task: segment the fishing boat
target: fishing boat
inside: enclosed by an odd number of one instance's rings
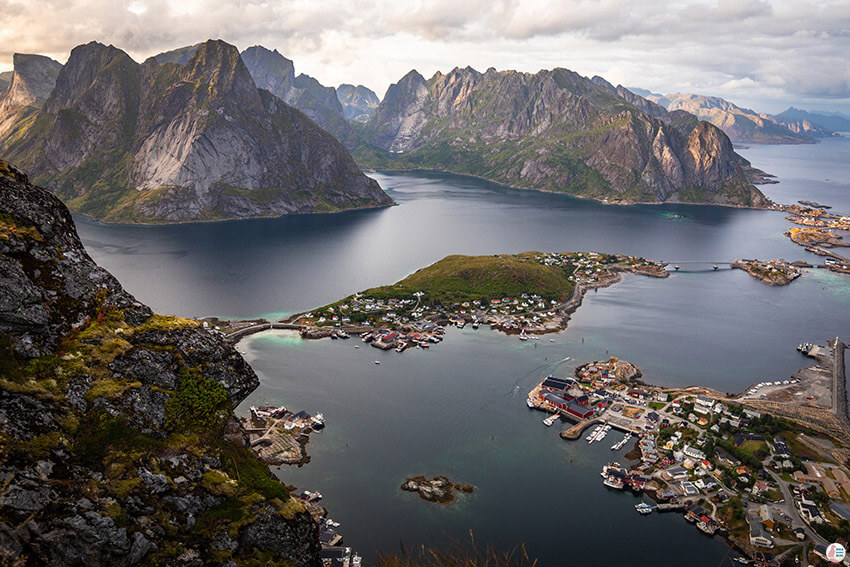
[[[651,514],[653,507],[646,503],[642,502],[635,505],[635,509],[641,514],[644,515]]]
[[[624,481],[617,476],[613,475],[608,475],[603,482],[603,485],[616,490],[622,490],[624,486]]]

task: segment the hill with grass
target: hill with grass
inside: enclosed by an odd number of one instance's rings
[[[423,301],[447,305],[468,301],[519,297],[523,294],[538,294],[548,300],[566,301],[572,293],[575,284],[568,279],[573,269],[543,265],[538,259],[539,253],[529,252],[516,255],[469,256],[459,255],[449,256],[429,266],[419,270],[395,284],[364,290],[363,295],[378,299],[405,298],[413,297],[415,292],[424,292]]]

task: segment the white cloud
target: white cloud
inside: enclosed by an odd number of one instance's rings
[[[600,74],[612,82],[666,92],[689,90],[729,97],[763,110],[760,104],[777,106],[808,101],[817,106],[850,110],[850,5],[850,0],[677,0],[673,1],[561,0],[81,0],[0,0],[0,68],[9,68],[13,52],[43,53],[64,62],[71,47],[94,39],[121,47],[139,61],[157,52],[218,37],[244,48],[258,43],[276,49],[295,60],[297,71],[309,73],[328,85],[350,82],[366,84],[382,95],[387,86],[415,67],[427,77],[435,71],[470,65],[483,70],[490,66],[527,71],[563,66],[587,75]]]

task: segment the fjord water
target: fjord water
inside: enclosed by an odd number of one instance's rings
[[[798,342],[850,335],[850,279],[815,269],[788,287],[771,288],[741,272],[683,263],[688,260],[729,261],[744,257],[818,260],[781,235],[790,226],[780,213],[682,205],[616,207],[550,194],[507,189],[486,182],[442,174],[374,174],[400,206],[334,215],[159,227],[108,226],[79,219],[78,228],[89,253],[138,297],[160,312],[184,315],[253,316],[309,309],[367,287],[393,281],[448,254],[576,250],[623,252],[682,264],[682,270],[665,280],[627,276],[620,285],[590,293],[565,332],[525,344],[484,329],[450,330],[448,340],[428,351],[380,352],[357,341],[309,341],[278,331],[253,336],[239,344],[263,382],[242,407],[263,401],[325,414],[329,427],[307,445],[313,461],[301,469],[283,468],[279,474],[286,482],[321,491],[347,542],[373,559],[379,550],[469,536],[505,547],[521,543],[545,565],[603,565],[615,557],[630,565],[676,565],[686,556],[692,565],[718,565],[728,550],[721,540],[706,538],[676,515],[639,516],[633,509],[636,498],[603,488],[598,473],[619,433],[599,444],[567,443],[557,438],[559,427],[545,428],[540,413],[527,411],[523,396],[546,373],[570,373],[576,364],[614,354],[638,364],[649,382],[667,385],[705,384],[724,391],[739,391],[754,381],[785,378],[807,362],[793,349]],[[782,183],[761,188],[781,203],[809,198],[850,212],[847,182],[850,141],[838,139],[818,146],[754,147],[741,152],[757,166],[781,176]],[[476,485],[478,492],[449,507],[432,506],[398,490],[406,475],[441,474]]]

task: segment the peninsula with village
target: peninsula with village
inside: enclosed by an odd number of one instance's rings
[[[645,496],[634,508],[640,514],[679,512],[702,533],[726,537],[740,554],[735,560],[740,564],[771,565],[796,558],[811,561],[826,559],[826,547],[832,542],[850,540],[850,426],[848,421],[844,354],[845,344],[838,338],[821,345],[806,343],[796,348],[814,361],[812,366],[800,370],[790,378],[754,384],[739,394],[722,393],[705,387],[665,388],[650,385],[636,366],[615,357],[578,366],[572,376],[546,376],[528,393],[527,406],[546,413],[545,426],[568,422],[560,437],[570,442],[601,443],[610,435],[618,438],[611,446],[612,455],[625,451],[601,469],[601,485],[609,490],[630,492]]]

